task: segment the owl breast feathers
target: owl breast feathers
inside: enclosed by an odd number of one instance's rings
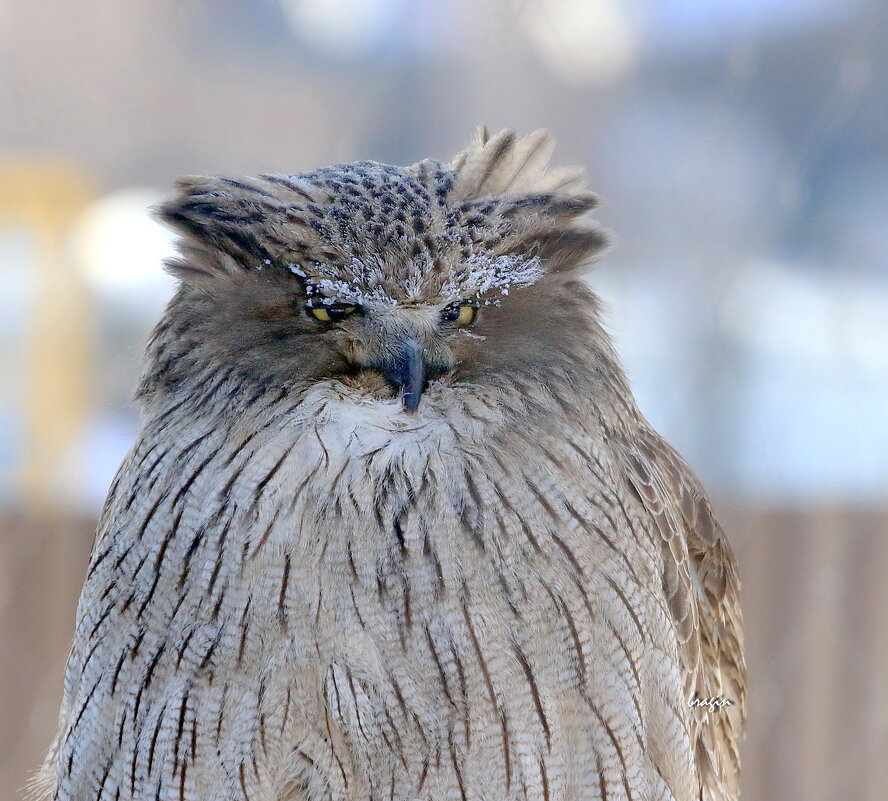
[[[483,130],[449,165],[427,160],[403,169],[365,161],[294,176],[186,178],[158,215],[181,233],[181,256],[168,266],[182,283],[150,341],[140,390],[143,430],[109,491],[81,598],[56,739],[38,786],[61,801],[140,799],[183,801],[436,801],[735,800],[745,681],[735,563],[703,491],[684,462],[642,419],[598,316],[597,302],[577,275],[606,242],[587,214],[596,205],[575,171],[547,169],[552,143],[546,134],[488,136]]]

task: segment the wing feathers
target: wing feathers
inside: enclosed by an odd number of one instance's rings
[[[664,554],[663,583],[678,636],[683,643],[687,696],[705,699],[721,696],[734,705],[691,717],[692,733],[695,737],[702,801],[729,801],[739,794],[739,767],[738,742],[742,735],[745,718],[745,669],[736,567],[731,549],[695,476],[676,452],[654,432],[642,425],[631,443],[623,442],[628,482],[660,533]]]

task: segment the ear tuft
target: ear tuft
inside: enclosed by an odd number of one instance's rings
[[[512,131],[504,130],[493,136],[489,136],[485,127],[480,126],[468,148],[452,159],[448,168],[457,173],[457,179],[450,195],[451,200],[458,201],[494,195],[533,193],[548,191],[571,192],[582,190],[582,170],[572,167],[549,170],[548,165],[554,149],[554,140],[546,130],[541,129],[519,138]]]
[[[538,255],[550,272],[564,271],[579,268],[592,262],[609,244],[608,234],[602,229],[587,227],[559,231],[554,230],[535,237],[531,241],[531,251]]]
[[[179,245],[181,257],[167,262],[167,270],[186,283],[208,289],[215,281],[245,274],[266,263],[294,261],[301,246],[315,237],[303,207],[305,201],[313,199],[298,183],[280,176],[267,176],[263,178],[186,176],[176,181],[177,194],[154,209],[155,217],[182,235]]]
[[[549,169],[549,163],[554,147],[554,140],[546,130],[537,130],[520,139],[507,129],[491,136],[483,126],[477,130],[470,146],[454,158],[449,166],[457,175],[449,197],[451,201],[461,202],[466,209],[479,208],[499,238],[498,253],[538,255],[548,271],[575,269],[589,263],[608,244],[606,232],[582,218],[598,206],[598,197],[585,191],[582,170],[572,167]]]

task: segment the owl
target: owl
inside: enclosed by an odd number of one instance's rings
[[[489,135],[484,129],[449,163],[427,160],[405,168],[366,161],[295,175],[184,178],[157,215],[181,234],[180,255],[167,266],[181,282],[149,342],[141,386],[142,431],[109,490],[78,609],[74,645],[67,665],[59,729],[38,782],[46,797],[66,801],[654,801],[724,801],[738,797],[738,743],[744,723],[745,675],[735,561],[703,490],[685,463],[641,416],[581,272],[606,243],[589,214],[596,204],[574,169],[548,169],[553,142],[546,133]]]

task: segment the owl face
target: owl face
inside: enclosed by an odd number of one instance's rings
[[[218,284],[210,294],[183,288],[189,309],[197,311],[189,328],[189,336],[200,336],[221,365],[236,366],[240,374],[279,384],[308,384],[337,380],[362,397],[400,398],[406,413],[416,412],[427,388],[440,394],[457,385],[485,385],[505,381],[517,368],[532,369],[532,362],[555,361],[563,341],[556,329],[580,330],[586,313],[576,294],[584,292],[558,276],[547,276],[540,271],[533,284],[527,282],[527,263],[538,269],[536,260],[529,256],[522,260],[509,258],[516,266],[516,281],[509,287],[502,281],[494,291],[453,290],[410,293],[409,298],[381,296],[378,283],[362,283],[357,277],[347,282],[323,277],[316,264],[314,273],[273,264]],[[452,265],[445,272],[440,261],[426,284],[457,274],[461,265]]]
[[[319,335],[339,329],[335,344],[344,359],[362,370],[377,370],[395,391],[401,392],[405,410],[415,412],[429,380],[439,378],[452,370],[456,362],[454,353],[455,337],[476,323],[479,303],[473,299],[458,300],[444,305],[437,303],[416,303],[409,306],[373,302],[359,303],[346,294],[345,298],[311,298],[305,305],[306,314],[319,325]]]
[[[539,382],[553,369],[563,370],[573,356],[569,342],[588,332],[592,298],[570,272],[603,244],[598,228],[578,228],[574,221],[594,205],[591,196],[552,191],[492,193],[462,185],[466,171],[427,161],[403,169],[364,161],[297,176],[264,175],[257,178],[194,178],[181,181],[179,196],[160,208],[160,217],[183,233],[182,258],[169,266],[184,283],[170,316],[184,321],[181,339],[201,343],[190,350],[260,382],[304,385],[336,380],[363,396],[401,399],[405,413],[416,413],[428,388],[441,393],[456,385],[501,385],[515,382],[519,373],[534,371]],[[484,179],[498,174],[495,162]]]

